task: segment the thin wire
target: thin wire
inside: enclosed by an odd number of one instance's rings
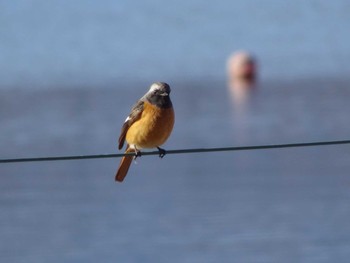
[[[212,148],[194,148],[190,149],[168,150],[167,149],[166,154],[184,154],[193,153],[214,152],[235,151],[256,150],[271,149],[286,148],[305,147],[309,147],[331,145],[350,144],[350,140],[338,140],[336,141],[320,141],[316,142],[296,143],[282,144],[260,145],[247,146]],[[122,153],[118,154],[102,154],[86,155],[64,156],[41,157],[25,158],[0,159],[0,163],[8,163],[31,162],[54,161],[69,160],[95,159],[106,158],[118,158],[129,155],[134,155],[134,153]],[[149,155],[159,155],[159,151],[153,151],[149,152],[142,152],[142,156]]]

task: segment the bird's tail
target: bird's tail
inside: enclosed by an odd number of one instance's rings
[[[135,156],[129,155],[123,156],[120,162],[118,170],[115,177],[115,180],[119,182],[122,182],[127,174],[128,171],[134,157]],[[134,150],[129,147],[128,146],[125,152],[126,153],[134,152]]]

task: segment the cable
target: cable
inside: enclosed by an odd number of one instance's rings
[[[232,147],[210,148],[194,148],[190,149],[168,150],[167,149],[166,154],[180,154],[195,153],[212,152],[235,151],[254,150],[273,149],[284,148],[307,147],[320,146],[331,145],[350,144],[350,140],[339,140],[335,141],[326,141],[312,142],[300,143],[278,144],[266,145],[244,146]],[[52,161],[69,160],[95,159],[104,158],[117,158],[122,157],[126,155],[134,155],[133,153],[129,153],[125,154],[121,153],[119,154],[102,154],[86,155],[64,156],[41,157],[25,158],[0,159],[0,163],[8,163],[31,162]],[[149,152],[142,152],[142,156],[149,155],[159,155],[159,151],[153,151]]]

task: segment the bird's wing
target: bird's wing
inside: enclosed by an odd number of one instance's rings
[[[126,135],[127,132],[131,125],[140,118],[143,111],[144,105],[144,101],[140,100],[133,106],[133,107],[130,114],[129,115],[126,119],[122,127],[121,132],[119,139],[119,144],[118,148],[120,149],[123,147]]]

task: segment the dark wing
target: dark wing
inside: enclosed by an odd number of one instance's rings
[[[141,100],[140,99],[132,109],[130,114],[129,115],[126,119],[122,127],[121,132],[119,139],[119,144],[118,148],[120,149],[123,147],[126,135],[127,132],[131,125],[140,118],[144,107],[144,102]]]

